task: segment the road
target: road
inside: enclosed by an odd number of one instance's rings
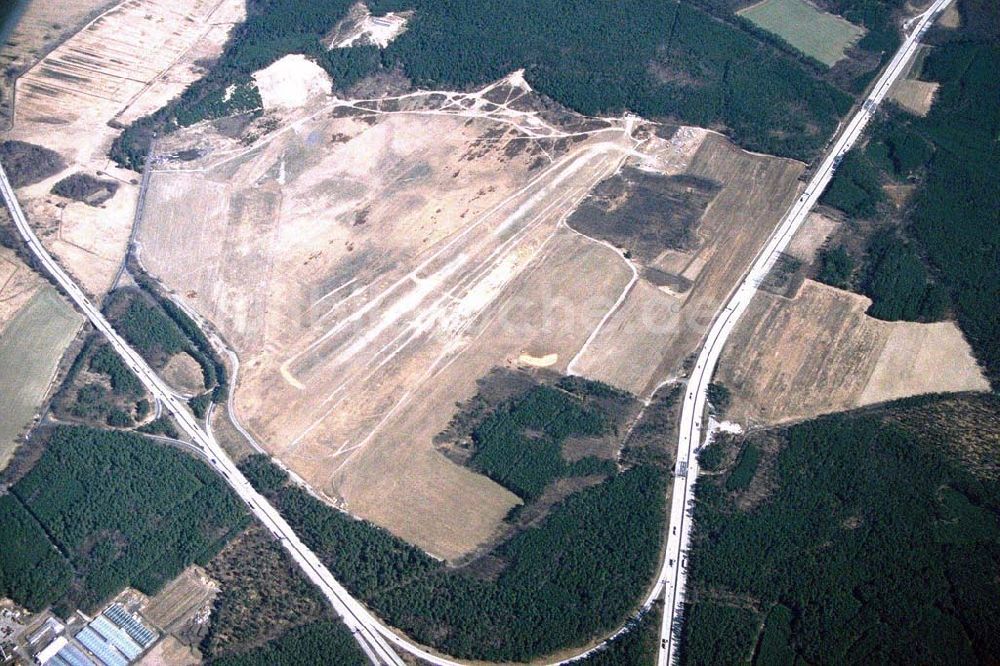
[[[315,555],[300,539],[272,505],[254,489],[210,433],[199,425],[185,405],[134,349],[121,338],[95,305],[49,254],[28,224],[4,169],[0,166],[0,192],[15,224],[30,251],[37,257],[43,267],[58,283],[64,291],[124,360],[152,395],[175,419],[178,425],[191,439],[192,443],[226,480],[253,513],[280,541],[306,576],[322,591],[353,634],[372,663],[401,666],[405,663],[390,646],[390,641],[436,666],[455,666],[455,662],[436,657],[407,642],[379,623],[361,603],[350,596]]]
[[[918,47],[920,39],[936,17],[953,0],[936,0],[924,13],[909,20],[906,24],[910,31],[867,97],[827,154],[803,193],[791,207],[711,327],[695,364],[683,403],[676,459],[675,480],[672,490],[666,552],[658,582],[646,603],[649,604],[663,589],[665,602],[657,666],[666,666],[677,661],[677,630],[682,616],[686,577],[686,559],[692,524],[690,511],[698,470],[697,451],[701,441],[707,390],[719,357],[727,339],[765,277],[818,200],[846,152],[855,144],[892,85],[906,70]]]
[[[711,328],[691,376],[683,406],[677,456],[678,472],[671,499],[670,527],[664,561],[658,580],[646,601],[645,608],[664,590],[666,603],[658,664],[663,666],[676,658],[676,642],[671,630],[680,616],[685,580],[685,555],[690,535],[690,515],[686,509],[693,498],[693,488],[697,473],[697,460],[694,454],[701,440],[701,426],[708,384],[724,343],[763,279],[826,187],[840,158],[856,141],[893,82],[903,73],[922,35],[934,17],[952,1],[936,0],[929,10],[915,19],[914,27],[860,109],[834,145],[803,194],[791,208]],[[47,252],[26,221],[4,169],[0,165],[0,193],[29,250],[122,357],[160,406],[174,417],[179,427],[191,438],[192,444],[220,473],[258,519],[276,536],[305,575],[323,592],[373,663],[403,665],[390,643],[434,666],[459,666],[457,662],[427,652],[384,626],[358,601],[352,598],[266,499],[256,492],[211,434],[198,423],[182,401],[127,342],[118,335],[91,300]]]

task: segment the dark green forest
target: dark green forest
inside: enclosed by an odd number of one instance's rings
[[[238,655],[211,660],[207,663],[219,666],[314,666],[318,664],[335,664],[339,666],[362,666],[369,663],[351,634],[343,623],[327,620],[296,628],[256,650]]]
[[[287,482],[287,476],[260,456],[249,458],[240,465],[252,483],[268,496],[293,528],[350,591],[360,597],[390,623],[417,639],[457,656],[495,660],[524,660],[581,643],[624,622],[655,570],[663,528],[666,470],[652,465],[636,465],[568,498],[536,526],[523,530],[496,548],[489,556],[497,565],[486,575],[474,566],[449,568],[381,529],[341,513]]]
[[[917,398],[879,408],[825,417],[777,431],[782,443],[772,462],[774,476],[763,500],[750,508],[738,509],[743,483],[734,488],[729,482],[740,466],[703,478],[698,486],[693,544],[689,561],[693,602],[683,629],[686,663],[735,663],[755,656],[754,663],[870,664],[875,663],[994,663],[1000,653],[1000,583],[995,574],[1000,568],[1000,483],[996,475],[996,436],[954,439],[971,417],[1000,421],[1000,400],[994,394],[954,398]],[[966,447],[993,446],[982,454],[994,461],[989,467],[968,465],[955,450]],[[921,415],[934,412],[930,423]]]
[[[247,525],[247,512],[218,476],[204,464],[172,448],[156,445],[134,434],[77,427],[58,427],[51,431],[44,453],[35,466],[0,499],[4,516],[0,549],[5,554],[0,569],[0,593],[35,610],[51,605],[63,617],[76,608],[91,609],[128,585],[151,595],[193,561],[205,564],[232,535]],[[21,554],[9,559],[7,553]]]
[[[479,2],[456,0],[385,0],[368,3],[374,13],[404,9],[417,10],[408,30],[383,51],[369,47],[327,50],[319,41],[346,12],[350,0],[316,3],[306,0],[254,0],[246,22],[234,29],[229,44],[206,76],[165,107],[128,127],[111,148],[111,157],[124,166],[140,168],[153,136],[209,118],[256,111],[260,102],[250,82],[250,74],[289,53],[306,53],[329,72],[337,87],[344,88],[377,71],[401,70],[419,87],[467,88],[481,86],[522,67],[535,90],[583,114],[619,113],[628,110],[647,117],[672,119],[691,124],[724,128],[737,142],[752,150],[809,159],[825,144],[842,114],[851,106],[852,97],[820,77],[810,64],[763,38],[687,3],[634,0],[594,3],[581,0],[490,0]],[[224,91],[233,83],[240,93],[225,100]]]

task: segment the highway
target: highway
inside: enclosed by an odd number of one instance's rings
[[[666,666],[677,662],[678,631],[683,610],[687,563],[686,559],[691,531],[691,510],[698,471],[697,452],[701,442],[707,390],[723,347],[737,322],[746,309],[761,283],[819,199],[843,157],[859,138],[892,85],[906,70],[918,47],[921,38],[937,16],[953,0],[936,0],[925,12],[909,20],[906,25],[910,31],[858,110],[835,141],[801,196],[794,202],[709,330],[689,380],[683,402],[676,459],[675,478],[671,493],[670,516],[665,556],[657,584],[647,600],[648,606],[663,589],[665,602],[657,665]]]
[[[855,143],[894,81],[903,73],[928,25],[952,0],[938,0],[923,14],[911,20],[913,28],[857,113],[853,116],[807,186],[803,195],[794,203],[710,329],[691,376],[684,400],[678,444],[676,476],[671,498],[670,523],[663,566],[643,608],[648,608],[663,591],[666,601],[658,662],[662,666],[677,659],[673,628],[681,615],[685,581],[685,556],[690,536],[690,505],[698,469],[695,453],[700,443],[707,388],[725,341],[769,270],[819,198],[843,155]],[[350,596],[265,498],[256,492],[209,431],[196,421],[187,407],[140,356],[115,331],[96,306],[45,249],[28,224],[4,169],[0,166],[0,193],[27,247],[57,283],[126,362],[161,407],[171,414],[195,447],[224,478],[255,515],[279,540],[305,575],[320,588],[373,663],[399,665],[405,664],[391,644],[434,666],[458,666],[458,662],[430,653],[400,636],[377,620],[362,603]],[[582,654],[562,662],[581,658]]]
[[[124,360],[152,395],[174,418],[179,426],[191,439],[193,444],[227,481],[252,512],[280,541],[306,576],[322,591],[373,663],[401,666],[405,663],[388,643],[393,642],[419,657],[438,666],[454,666],[455,662],[436,657],[407,642],[379,623],[361,603],[350,596],[309,548],[300,539],[272,505],[254,489],[210,433],[200,426],[186,406],[135,350],[121,338],[95,305],[49,254],[28,224],[5,171],[0,164],[0,192],[15,224],[28,248],[38,259],[44,268]]]

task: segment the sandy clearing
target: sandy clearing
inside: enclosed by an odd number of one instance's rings
[[[517,359],[518,363],[526,366],[540,368],[546,368],[552,366],[558,361],[559,355],[555,353],[546,354],[542,356],[536,356],[522,352]]]
[[[870,299],[807,279],[794,300],[759,291],[722,356],[716,378],[733,392],[733,401],[726,418],[748,425],[775,424],[848,409],[866,404],[923,393],[982,389],[987,386],[962,336],[953,323],[922,324],[903,322],[884,322],[865,315]]]
[[[961,331],[954,322],[942,322],[927,324],[899,322],[891,324],[885,346],[857,403],[860,406],[925,393],[973,391],[989,391],[990,387],[975,359]]]
[[[559,222],[592,185],[613,172],[634,144],[622,125],[543,145],[525,138],[554,128],[527,112],[496,108],[496,119],[471,114],[450,95],[419,93],[387,106],[415,110],[371,115],[368,120],[322,111],[344,103],[313,100],[286,115],[294,120],[248,149],[199,127],[168,137],[161,149],[167,153],[196,144],[205,154],[192,162],[161,163],[152,178],[138,240],[143,264],[218,329],[241,356],[240,383],[235,392],[235,409],[260,442],[329,499],[443,557],[458,558],[489,539],[517,498],[490,480],[453,463],[433,449],[433,436],[448,423],[456,402],[474,394],[476,378],[523,353],[556,356],[556,370],[573,356],[628,281],[630,272],[616,251],[588,242],[581,247],[558,234]],[[596,308],[575,317],[575,304],[590,296]],[[581,276],[571,288],[551,281],[567,275]]]
[[[291,54],[281,58],[267,67],[253,74],[265,110],[280,108],[293,108],[300,107],[311,101],[331,95],[332,83],[325,70],[302,54]]]
[[[186,395],[194,395],[205,390],[203,374],[200,366],[194,358],[184,351],[171,357],[160,373],[160,374],[170,387]]]
[[[814,211],[807,218],[805,222],[796,233],[786,248],[786,253],[805,263],[813,262],[817,251],[839,226],[839,221]]]
[[[191,666],[202,663],[201,653],[195,648],[186,646],[173,636],[168,635],[156,645],[136,663],[141,666]]]
[[[335,30],[335,35],[330,44],[330,48],[345,48],[360,44],[371,44],[384,48],[403,32],[405,31],[407,22],[413,12],[389,12],[380,16],[373,16],[367,6],[363,3],[359,2],[352,7],[348,15]]]
[[[919,116],[926,116],[931,107],[940,84],[936,82],[928,82],[908,78],[900,80],[895,84],[890,92],[890,97],[906,109]]]

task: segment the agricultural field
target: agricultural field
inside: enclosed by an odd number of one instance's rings
[[[960,330],[953,322],[923,323],[882,321],[864,314],[872,302],[868,298],[807,280],[792,299],[761,291],[756,296],[721,357],[716,379],[732,392],[732,403],[725,417],[746,424],[774,424],[924,393],[989,390],[989,385]]]
[[[124,255],[138,195],[138,175],[110,164],[106,154],[119,130],[114,125],[151,112],[181,92],[192,81],[205,71],[194,63],[218,54],[232,24],[242,19],[244,3],[236,1],[184,0],[178,3],[159,0],[129,0],[101,14],[59,44],[17,79],[13,125],[4,137],[52,149],[64,160],[64,170],[17,192],[27,215],[33,220],[45,244],[87,291],[100,296],[109,288]],[[98,204],[52,193],[54,185],[68,177],[94,177],[117,184],[118,188]],[[42,52],[30,34],[16,44],[7,43],[4,53],[14,61],[35,59]],[[83,2],[66,16],[69,22],[79,21],[107,3]],[[41,27],[29,21],[23,28],[35,35]],[[38,15],[41,24],[49,25],[55,17]]]
[[[831,67],[845,56],[845,51],[852,46],[865,34],[865,30],[840,17],[821,10],[806,0],[764,0],[737,13],[760,28],[776,35],[805,55]]]
[[[16,447],[18,438],[29,424],[49,390],[60,358],[84,320],[54,289],[12,256],[9,261],[0,262],[0,270],[13,266],[13,270],[8,271],[4,285],[0,290],[0,305],[12,304],[24,299],[21,290],[27,290],[28,300],[8,314],[6,321],[0,320],[0,426],[0,468],[6,465]]]
[[[235,397],[236,414],[261,443],[328,499],[445,559],[459,558],[492,539],[508,511],[521,501],[514,492],[440,454],[432,441],[491,368],[523,363],[590,376],[641,395],[692,351],[706,317],[753,255],[782,207],[795,195],[802,163],[746,154],[721,137],[691,128],[660,127],[634,119],[593,119],[545,107],[518,73],[473,93],[418,93],[375,101],[338,100],[325,95],[289,96],[231,138],[204,123],[161,140],[139,235],[143,265],[179,300],[213,324],[241,357],[241,374]],[[655,257],[622,250],[613,235],[590,237],[566,219],[597,183],[611,179],[623,164],[637,194],[623,211],[633,216],[662,198],[687,211],[679,245],[665,216]],[[671,329],[648,332],[620,317],[635,296]],[[683,296],[655,286],[639,273],[681,275],[696,285]],[[306,67],[296,76],[324,78],[320,70]],[[679,322],[699,312],[694,330]],[[295,68],[294,57],[270,66]],[[691,307],[670,319],[673,305]],[[635,365],[636,354],[656,362]]]

